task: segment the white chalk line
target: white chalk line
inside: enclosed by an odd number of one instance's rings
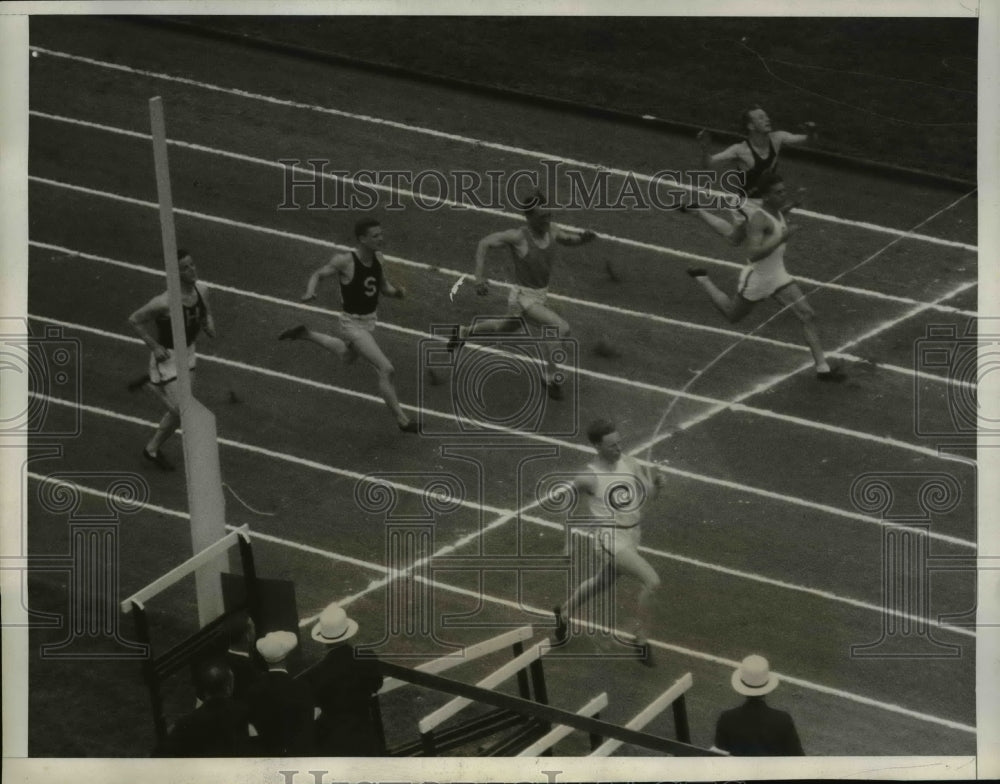
[[[599,233],[601,239],[659,254],[671,255],[693,262],[719,265],[742,270],[745,264],[715,258],[654,244],[607,234]],[[364,187],[377,191],[405,196],[412,199],[417,195],[450,207],[489,214],[507,220],[523,221],[522,216],[500,210],[469,205],[451,200],[425,196],[403,189],[365,182]],[[797,276],[797,280],[815,287],[906,304],[915,304],[920,301],[882,292]],[[285,171],[283,164],[242,154],[177,140],[168,140],[169,145],[252,164]],[[41,112],[30,111],[35,116],[144,140],[151,138],[148,134]],[[355,179],[324,172],[319,175],[323,179],[355,184]],[[942,312],[955,312],[972,317],[975,313],[942,306]],[[293,165],[292,169],[313,176],[314,172]],[[582,231],[583,227],[558,224],[575,231]]]
[[[265,227],[175,207],[175,213],[214,223],[339,250],[350,250],[348,246],[280,230]],[[625,315],[643,318],[702,331],[721,332],[731,337],[741,337],[744,333],[702,326],[689,322],[669,320],[657,316],[619,309],[562,295],[549,295],[553,298],[584,306],[619,312]],[[49,186],[151,209],[159,209],[156,203],[31,175],[28,180]],[[917,373],[911,369],[894,365],[874,363],[862,357],[831,351],[831,356],[865,363],[904,375],[916,375],[927,380],[950,384],[950,379],[923,372]],[[464,273],[386,254],[387,260],[404,265],[457,277]],[[973,317],[977,317],[977,313],[910,300],[901,300],[912,305],[925,305],[930,309]],[[424,336],[425,334],[386,322],[379,322],[379,326],[404,333]],[[604,374],[595,374],[607,380],[627,383],[618,377]],[[511,284],[501,281],[490,280],[494,284],[510,289]],[[805,349],[795,344],[778,344],[804,351]],[[774,342],[767,339],[754,337],[758,342]],[[40,247],[50,247],[44,243],[32,241]],[[967,382],[955,382],[970,387],[976,386]],[[969,281],[969,288],[978,283]],[[641,382],[628,382],[641,386]],[[102,257],[90,255],[98,260]]]
[[[741,404],[737,401],[731,402],[708,396],[664,387],[582,368],[559,365],[565,370],[596,379],[663,395],[669,395],[709,405],[710,416],[725,410],[739,411],[825,432],[915,452],[922,455],[951,462],[970,463],[967,458],[890,437],[867,433],[840,426]],[[79,251],[61,246],[31,240],[29,245],[127,269],[138,272],[164,277],[163,271]],[[335,312],[315,305],[310,305],[206,281],[209,286],[239,296],[255,299],[276,305],[336,316]],[[414,336],[422,340],[434,339],[431,334],[381,321],[377,324],[390,330]],[[487,346],[469,345],[470,349],[502,354],[500,350]]]
[[[685,430],[714,416],[727,408],[742,405],[742,401],[771,389],[799,373],[813,367],[812,362],[807,362],[792,371],[781,374],[764,381],[735,397],[730,402],[704,412],[686,421],[675,429]],[[894,319],[884,322],[865,333],[848,341],[837,348],[836,352],[841,352],[899,324],[930,308],[918,306]],[[649,449],[672,436],[674,431],[670,431],[657,436],[641,445],[638,449]],[[976,284],[975,282],[967,282],[942,296],[942,300],[956,296]],[[975,465],[977,461],[956,454],[957,462]],[[932,453],[938,451],[931,448]]]
[[[873,707],[953,729],[975,734],[977,728],[962,723],[907,708],[780,673],[779,677],[785,681],[809,690],[846,699],[869,707]],[[251,530],[251,538],[294,549],[341,563],[347,563],[361,568],[384,573],[388,570],[384,566],[281,538]],[[481,599],[513,609],[544,615],[545,610],[480,592],[475,592],[418,576],[419,581],[445,591]],[[688,648],[651,639],[650,642],[658,648],[732,669],[740,666],[738,662]],[[57,482],[75,487],[79,492],[103,499],[107,493],[76,483],[28,471],[26,476],[40,482]],[[191,519],[187,513],[146,502],[141,508],[180,519]],[[227,525],[226,529],[235,530],[237,526]],[[615,631],[601,627],[605,631]]]
[[[735,491],[807,508],[811,510],[869,524],[884,526],[885,520],[792,496],[677,468],[673,466],[639,459],[642,465],[664,471],[671,474]],[[202,361],[218,364],[352,397],[379,405],[384,405],[380,397],[318,382],[212,355],[198,355]],[[36,314],[29,314],[30,318],[52,324],[138,345],[145,345],[136,337],[129,337]],[[502,432],[592,455],[593,450],[582,445],[547,436],[504,428]],[[945,542],[975,549],[977,543],[931,531],[928,536]],[[459,421],[452,414],[425,409],[426,413],[432,416],[453,421]],[[402,408],[416,412],[421,410],[405,403]],[[907,527],[894,526],[898,530],[918,531]],[[546,522],[536,519],[531,522]]]
[[[628,317],[734,338],[741,338],[763,344],[792,349],[802,354],[809,350],[805,346],[721,328],[626,309],[554,293],[550,293],[548,298],[588,308],[611,312]],[[175,208],[176,213],[202,220],[232,227],[343,251],[352,250],[348,246],[307,236],[247,223],[199,212]],[[151,209],[158,209],[158,205],[152,202],[31,175],[28,180],[62,189]],[[830,355],[849,361],[863,363],[903,375],[914,376],[941,383],[950,383],[947,378],[909,368],[886,363],[880,363],[852,354],[839,354],[834,352]],[[386,260],[406,266],[460,279],[468,274],[466,273],[384,253]],[[945,308],[944,312],[976,317],[976,313],[955,308]],[[491,279],[491,283],[509,289],[513,284]],[[901,304],[911,305],[924,304],[914,300],[902,299]]]
[[[608,172],[617,176],[630,177],[652,184],[656,178],[649,175],[573,159],[495,142],[351,112],[221,86],[196,80],[132,67],[40,47],[28,47],[33,51],[93,66],[189,86],[280,106],[316,112],[464,144],[479,148],[497,150],[543,161],[548,160],[570,166]],[[887,234],[906,234],[899,230],[870,223],[850,220],[807,210],[799,210],[798,214],[810,218]],[[977,252],[978,246],[928,235],[913,235],[915,240]]]
[[[669,465],[640,462],[674,475],[748,494],[755,495],[879,527],[885,527],[887,521],[871,516],[839,509],[803,499],[679,469]],[[273,459],[298,464],[323,472],[331,473],[353,479],[373,481],[367,475],[237,441],[219,438],[219,443],[235,448],[260,454]],[[31,393],[34,397],[67,407],[72,407],[102,416],[145,426],[156,427],[155,423],[110,410],[43,395]],[[519,517],[530,522],[546,526],[550,524],[548,520],[522,514],[522,510],[513,510],[490,506],[481,503],[463,502],[464,506],[477,510],[484,510],[499,516]],[[933,539],[971,549],[977,549],[975,542],[936,532],[929,532],[905,526],[893,525],[894,529],[919,533]],[[413,490],[407,486],[385,480],[386,484],[400,490]],[[562,446],[579,451],[583,448],[570,443],[556,442]],[[532,508],[537,505],[537,501],[530,504]],[[204,360],[211,361],[211,357],[205,356]]]
[[[725,663],[727,667],[733,666],[737,663],[733,662],[726,661]],[[965,725],[957,725],[959,728],[968,729],[971,731],[974,731],[974,728],[966,728]],[[892,706],[897,708],[899,706]],[[81,58],[74,58],[77,59],[83,59]],[[950,725],[955,723],[949,723]],[[126,69],[129,70],[134,70],[132,69]]]
[[[671,437],[674,432],[686,429],[694,424],[706,421],[720,412],[723,408],[717,408],[708,412],[704,412],[685,422],[675,430],[667,430],[663,436],[658,436],[660,429],[679,398],[675,398],[658,422],[652,438],[646,449],[651,449],[653,444]],[[865,333],[862,337],[854,339],[845,345],[855,345],[863,340],[890,329],[923,311],[923,308],[918,308],[886,321]],[[837,275],[834,280],[867,264],[899,242],[901,238],[896,237],[852,267]],[[950,210],[975,192],[974,189],[936,211],[912,228],[915,230]],[[742,338],[730,345],[713,359],[699,374],[685,385],[682,391],[687,391],[691,384],[707,371],[719,360],[743,342]],[[965,283],[938,298],[939,302],[959,295],[976,283]],[[753,330],[760,329],[788,310],[790,306],[786,305]],[[779,376],[778,381],[768,384],[765,389],[769,388],[783,379]],[[807,297],[815,293],[815,289],[803,296]],[[746,399],[745,396],[738,396],[736,400]],[[970,464],[975,464],[975,460],[969,460]],[[784,377],[790,378],[793,373]]]

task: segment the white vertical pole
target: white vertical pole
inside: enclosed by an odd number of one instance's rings
[[[177,398],[180,409],[183,435],[185,472],[191,524],[192,553],[198,553],[225,536],[225,508],[221,482],[214,415],[193,397],[189,368],[171,193],[163,105],[159,96],[149,100],[153,148],[159,205],[162,240],[177,377]],[[224,612],[220,573],[228,570],[228,557],[223,555],[196,570],[195,577],[200,626],[204,626]]]

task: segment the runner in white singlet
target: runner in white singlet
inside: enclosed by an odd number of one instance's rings
[[[634,458],[622,454],[622,439],[610,420],[595,420],[588,429],[588,439],[597,451],[597,457],[573,482],[573,487],[587,496],[588,509],[595,522],[607,521],[607,525],[601,525],[596,533],[597,543],[605,558],[605,563],[599,572],[579,585],[564,605],[555,607],[557,644],[565,642],[569,632],[567,620],[587,602],[613,587],[621,575],[631,575],[641,582],[635,620],[635,644],[639,647],[640,661],[652,667],[653,661],[646,635],[650,624],[653,597],[660,585],[660,577],[639,551],[641,514],[645,504],[656,496],[665,476],[659,472],[654,476]]]
[[[716,286],[703,268],[691,268],[687,271],[707,292],[714,306],[733,324],[746,316],[759,301],[771,297],[790,309],[801,322],[806,342],[812,354],[817,379],[824,381],[841,381],[847,378],[840,367],[831,367],[826,358],[815,323],[816,315],[794,280],[786,271],[784,265],[784,247],[796,227],[787,225],[783,210],[788,201],[785,186],[781,178],[776,176],[762,178],[759,185],[762,195],[761,207],[750,212],[747,231],[747,265],[741,273],[736,294],[730,298]]]

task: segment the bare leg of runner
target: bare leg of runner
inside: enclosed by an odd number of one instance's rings
[[[822,347],[816,323],[816,316],[815,312],[808,303],[797,284],[791,284],[774,293],[774,297],[783,305],[789,307],[801,322],[805,340],[811,352],[815,365],[816,373],[821,380],[829,380],[838,381],[847,378],[842,371],[832,369],[828,362],[824,351]]]
[[[547,362],[546,377],[550,397],[557,399],[562,399],[562,383],[555,380],[563,375],[560,371],[554,359],[555,351],[563,347],[563,340],[570,336],[570,326],[562,317],[543,305],[533,304],[524,311],[524,316],[534,324],[544,327],[554,327],[558,337],[555,341],[546,341],[546,358]]]
[[[601,593],[607,590],[615,581],[615,566],[613,558],[609,555],[605,555],[605,563],[599,572],[576,587],[564,606],[554,608],[557,621],[556,638],[557,642],[564,642],[569,631],[563,616],[571,616],[575,613],[585,604]]]
[[[351,347],[362,357],[375,367],[378,377],[378,389],[384,401],[394,416],[399,427],[406,432],[417,432],[416,423],[412,422],[400,406],[394,384],[394,368],[392,364],[382,351],[371,334],[362,332],[352,338]]]
[[[737,295],[731,298],[716,286],[705,271],[701,269],[689,269],[688,274],[698,282],[707,292],[714,306],[731,323],[737,323],[753,309],[754,303],[748,301]]]

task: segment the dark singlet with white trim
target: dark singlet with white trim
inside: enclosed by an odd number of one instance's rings
[[[515,277],[519,286],[534,289],[542,289],[548,287],[555,258],[555,239],[552,232],[548,232],[549,244],[544,248],[538,247],[529,227],[523,227],[522,232],[527,244],[527,253],[523,258],[519,256],[515,247],[511,245],[511,252],[513,259],[515,271]]]
[[[190,306],[182,306],[185,327],[186,344],[190,347],[200,332],[201,324],[207,314],[207,310],[199,290],[195,285],[196,300],[195,304]],[[156,317],[155,321],[158,343],[168,349],[173,349],[174,345],[170,315],[166,313]]]
[[[759,196],[758,185],[760,180],[765,174],[776,173],[778,165],[778,154],[769,135],[768,140],[768,158],[761,157],[754,148],[749,139],[745,139],[755,164],[746,172],[746,187],[748,196],[753,197]]]
[[[379,293],[381,289],[383,276],[382,266],[377,256],[373,257],[372,265],[368,266],[362,264],[356,252],[351,252],[354,263],[353,277],[350,282],[340,284],[343,308],[344,312],[353,315],[367,315],[372,313],[377,309]]]

